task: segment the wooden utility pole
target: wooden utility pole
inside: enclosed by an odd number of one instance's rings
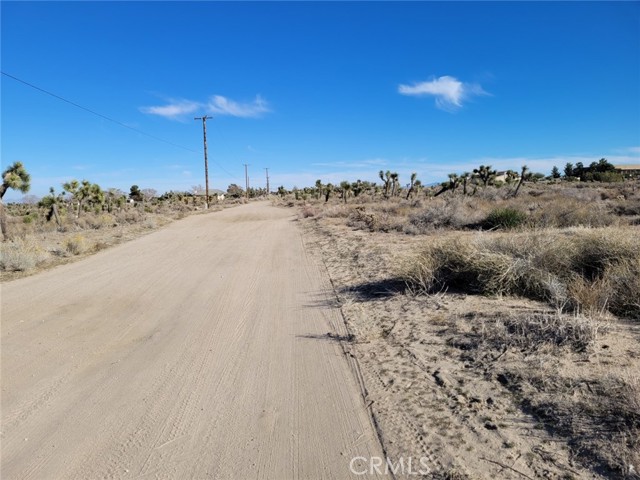
[[[209,188],[208,169],[207,148],[206,125],[206,120],[213,118],[206,115],[202,117],[195,117],[194,120],[202,120],[203,126],[204,150],[205,177],[205,209],[209,209]]]
[[[269,173],[268,175],[269,168],[265,168],[266,174],[266,192],[267,198],[268,198],[270,194],[269,177]]]
[[[248,164],[244,164],[245,170],[245,175],[246,191],[246,195],[247,201],[249,198],[249,186],[248,167],[249,166]]]

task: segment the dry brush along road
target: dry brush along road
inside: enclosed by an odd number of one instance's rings
[[[344,324],[331,299],[332,292],[327,275],[308,257],[291,212],[258,203],[210,214],[189,217],[152,234],[99,253],[84,260],[2,285],[2,432],[1,476],[6,479],[91,478],[355,478],[349,467],[351,458],[383,456],[381,448],[362,396],[356,367],[332,338],[344,334]]]

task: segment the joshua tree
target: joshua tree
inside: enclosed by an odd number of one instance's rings
[[[99,207],[101,208],[103,205],[105,200],[105,196],[104,192],[98,184],[90,184],[88,192],[87,202],[91,205],[95,207],[97,213]]]
[[[88,200],[91,203],[101,203],[104,201],[104,197],[100,188],[97,184],[92,184],[88,181],[84,180],[80,183],[76,180],[72,180],[62,185],[64,190],[70,194],[77,203],[76,218],[79,218],[84,202]]]
[[[487,166],[481,165],[479,168],[473,170],[473,172],[482,182],[484,187],[486,187],[497,173],[496,170],[492,170],[490,165]]]
[[[419,186],[420,184],[419,180],[417,180],[417,173],[413,172],[411,175],[410,179],[410,183],[408,191],[406,198],[408,200],[414,191],[416,187],[416,183],[417,181]]]
[[[518,176],[517,172],[514,171],[510,169],[506,171],[506,183],[509,184],[510,184],[518,180]]]
[[[317,198],[318,200],[320,199],[322,195],[322,191],[323,187],[322,183],[320,179],[318,179],[317,181],[316,179],[315,185]]]
[[[344,201],[345,205],[347,202],[347,198],[351,189],[351,184],[347,181],[342,181],[340,185],[340,188],[342,193],[342,197]]]
[[[352,183],[351,185],[351,189],[354,195],[354,197],[358,197],[363,191],[365,188],[365,183],[358,179],[357,181]]]
[[[551,177],[554,179],[557,179],[561,177],[560,171],[559,170],[557,166],[553,166],[551,173]]]
[[[382,170],[381,170],[380,169],[379,174],[380,179],[384,182],[383,193],[385,198],[389,198],[389,194],[391,182],[391,173],[388,169],[384,174]]]
[[[107,211],[111,214],[113,207],[114,202],[118,208],[121,208],[124,203],[126,196],[121,190],[115,188],[111,188],[105,193],[105,197],[107,205]],[[165,194],[167,199],[171,198],[175,195],[171,191],[170,194]]]
[[[49,191],[49,195],[43,197],[39,203],[39,207],[48,208],[49,210],[46,216],[46,220],[50,221],[54,218],[59,229],[62,225],[58,209],[58,205],[61,199],[60,196],[56,196],[54,188],[50,187]]]
[[[515,197],[516,197],[518,193],[520,188],[524,182],[524,181],[530,177],[530,173],[528,173],[528,167],[525,165],[523,165],[522,168],[519,182],[513,195]]]
[[[30,188],[30,176],[21,162],[15,162],[14,164],[5,169],[2,175],[2,183],[0,186],[0,227],[4,241],[7,237],[7,228],[5,207],[2,199],[8,189],[18,190],[23,193],[27,193]]]
[[[441,190],[436,193],[433,197],[436,197],[447,191],[451,190],[454,193],[457,188],[460,182],[460,178],[456,173],[452,173],[448,175],[450,181],[441,183]]]
[[[333,184],[329,183],[325,186],[324,192],[325,194],[325,203],[329,201],[330,196],[334,189],[334,188]]]
[[[462,173],[460,177],[459,177],[462,182],[463,190],[463,195],[467,195],[467,186],[471,176],[469,172],[465,172],[463,173]]]
[[[394,172],[390,174],[392,184],[391,188],[392,188],[391,196],[395,196],[399,191],[399,176],[397,172]]]

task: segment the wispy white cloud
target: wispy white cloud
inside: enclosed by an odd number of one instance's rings
[[[265,113],[269,112],[268,103],[258,94],[252,102],[244,103],[237,102],[220,95],[213,95],[210,99],[207,105],[207,113],[214,115],[226,115],[247,118],[255,118],[260,116]]]
[[[158,106],[150,106],[140,107],[139,110],[144,113],[159,116],[173,120],[183,120],[185,116],[193,114],[196,112],[204,112],[208,115],[217,116],[231,116],[245,118],[256,118],[270,111],[267,101],[263,99],[260,95],[257,95],[253,101],[247,102],[238,102],[220,95],[214,95],[205,102],[201,102],[184,99],[169,99],[167,104]]]
[[[403,95],[412,96],[434,96],[436,105],[440,109],[451,112],[460,109],[465,101],[474,96],[485,95],[489,95],[479,84],[462,82],[454,77],[448,76],[442,76],[438,78],[433,78],[427,81],[419,82],[408,85],[403,84],[399,85],[398,92]]]
[[[170,119],[178,119],[186,115],[194,113],[201,107],[200,103],[187,100],[170,100],[170,104],[159,106],[140,107],[140,111],[144,113],[161,116]]]

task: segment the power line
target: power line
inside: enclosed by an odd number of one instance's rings
[[[192,149],[161,138],[125,124],[119,121],[76,103],[58,95],[48,91],[3,71],[1,71],[2,75],[6,76],[23,84],[53,97],[92,114],[106,120],[133,131],[151,138],[194,153],[202,153]]]
[[[26,81],[7,73],[3,71],[0,71],[1,74],[36,90],[46,94],[94,115],[128,129],[156,140],[176,147],[193,153],[200,154],[203,152],[192,149],[161,138],[125,124],[119,121],[76,103],[61,96],[39,87]],[[210,162],[213,163],[232,178],[237,179],[237,176],[229,171],[216,161]]]

